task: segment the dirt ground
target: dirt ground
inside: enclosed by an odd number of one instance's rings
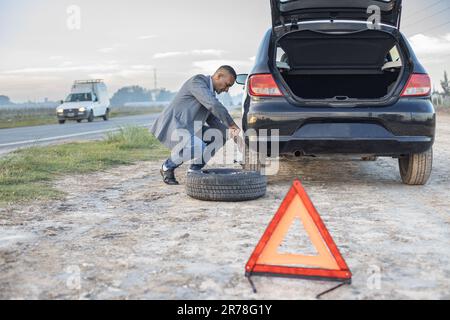
[[[174,188],[161,184],[158,162],[145,162],[88,175],[66,177],[56,182],[56,187],[68,193],[66,200],[0,208],[0,299],[314,299],[317,294],[332,287],[334,283],[274,278],[253,278],[259,293],[254,295],[244,275],[245,264],[295,178],[300,178],[354,275],[353,283],[327,295],[325,299],[450,299],[450,115],[440,115],[436,146],[433,178],[426,187],[412,187],[401,184],[396,160],[383,158],[375,162],[363,162],[356,158],[306,159],[299,162],[283,162],[281,173],[270,178],[267,195],[260,200],[243,203],[213,203],[197,201],[186,196],[183,185]],[[178,173],[183,184],[182,168]]]

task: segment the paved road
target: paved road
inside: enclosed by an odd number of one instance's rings
[[[114,118],[107,122],[100,120],[90,123],[84,122],[79,124],[75,122],[68,122],[64,125],[55,124],[51,125],[5,129],[0,129],[0,154],[8,153],[19,148],[27,147],[35,145],[43,145],[61,142],[87,140],[93,140],[102,138],[106,132],[117,130],[122,126],[131,125],[137,126],[150,127],[154,122],[159,114],[152,114],[150,115],[143,115]]]

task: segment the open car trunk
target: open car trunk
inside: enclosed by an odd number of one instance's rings
[[[403,69],[402,56],[396,39],[389,33],[377,30],[366,30],[358,32],[341,34],[332,34],[309,31],[300,31],[288,34],[280,39],[276,63],[281,76],[297,98],[311,100],[328,99],[337,101],[356,100],[368,100],[386,98],[395,89]]]

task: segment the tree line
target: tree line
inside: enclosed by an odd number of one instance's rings
[[[122,106],[127,103],[134,102],[167,102],[172,100],[176,93],[170,91],[165,89],[160,89],[148,90],[142,87],[135,85],[121,88],[115,93],[111,99],[111,104],[114,106]]]

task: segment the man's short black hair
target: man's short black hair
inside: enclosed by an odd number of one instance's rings
[[[221,71],[225,71],[232,75],[235,78],[233,79],[237,79],[237,74],[233,67],[232,67],[228,65],[224,65],[220,67],[217,71],[217,72]]]

